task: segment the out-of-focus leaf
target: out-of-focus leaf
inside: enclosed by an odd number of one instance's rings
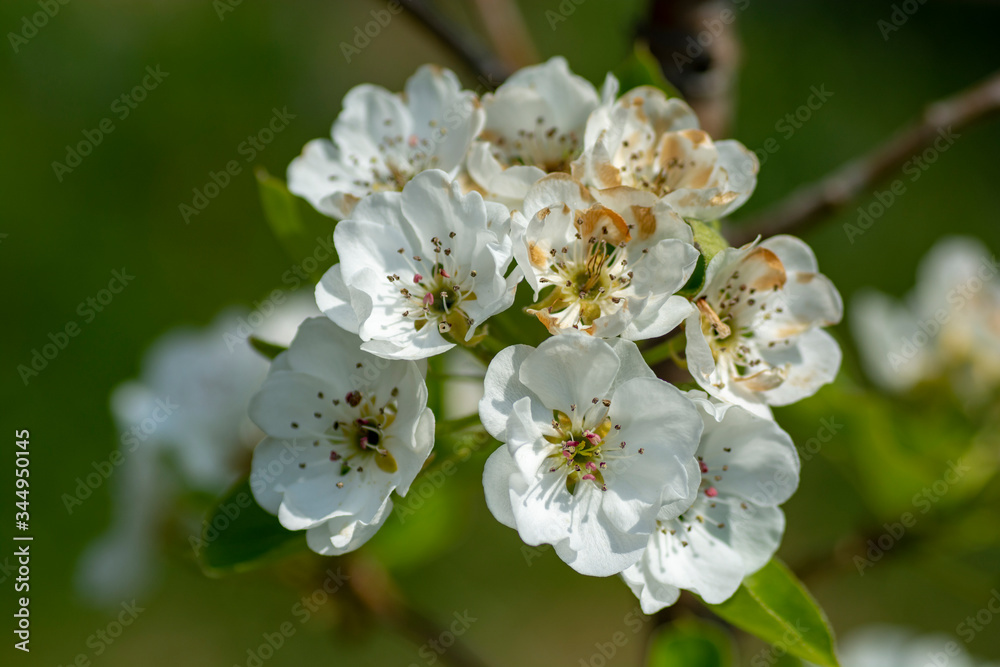
[[[747,577],[735,595],[720,605],[708,605],[711,610],[724,620],[798,657],[824,667],[840,667],[835,652],[834,636],[824,613],[805,587],[783,563],[774,559],[758,572]]]
[[[386,568],[393,571],[402,571],[414,568],[433,560],[453,547],[463,532],[464,511],[462,498],[456,489],[453,477],[459,464],[447,459],[442,465],[433,465],[420,475],[412,485],[406,497],[394,499],[394,506],[392,514],[380,530],[362,549],[367,554],[374,557]]]
[[[725,631],[707,622],[694,619],[682,619],[667,626],[653,637],[650,643],[646,667],[731,667],[734,662],[732,641]]]
[[[647,44],[641,41],[637,41],[631,54],[614,69],[613,74],[619,79],[621,91],[626,91],[641,86],[652,86],[665,92],[668,97],[682,97],[676,88],[667,80],[659,63],[649,49]]]
[[[255,171],[263,212],[272,232],[290,258],[296,263],[294,274],[300,278],[306,276],[316,281],[327,268],[338,261],[331,243],[335,221],[318,214],[302,202],[289,191],[284,181],[271,175],[262,167]]]
[[[267,359],[271,360],[275,359],[278,355],[287,350],[286,347],[265,341],[255,336],[249,336],[249,342],[252,348]]]
[[[254,499],[248,479],[244,479],[219,500],[209,511],[203,524],[200,540],[192,536],[191,543],[205,572],[214,576],[252,570],[292,553],[306,549],[305,533],[301,531],[290,531],[281,526],[277,518],[261,508]]]

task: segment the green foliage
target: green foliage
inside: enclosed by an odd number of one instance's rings
[[[666,93],[668,97],[682,97],[677,89],[667,80],[659,63],[650,51],[648,45],[641,41],[637,41],[631,54],[614,69],[613,74],[619,79],[621,91],[627,91],[638,86],[652,86],[661,90]]]
[[[203,524],[200,544],[194,545],[202,566],[207,574],[215,576],[252,570],[270,563],[284,556],[306,549],[305,535],[304,531],[290,531],[281,526],[277,518],[263,510],[253,498],[248,479],[244,479],[235,486],[210,509]]]
[[[731,624],[803,659],[825,667],[839,667],[833,634],[825,615],[815,600],[790,570],[775,558],[758,572],[747,577],[735,595],[720,605],[708,605],[712,611]]]
[[[289,191],[284,181],[271,175],[264,168],[258,168],[255,172],[261,204],[265,217],[272,232],[284,250],[314,281],[318,281],[325,269],[337,262],[336,256],[330,257],[332,250],[329,243],[331,237],[336,222],[319,214]],[[311,262],[302,262],[310,257]]]
[[[252,348],[264,357],[270,360],[275,359],[278,355],[287,350],[287,348],[283,346],[269,342],[252,335],[249,338],[249,342]]]
[[[730,667],[734,664],[733,647],[730,637],[723,629],[704,621],[693,619],[683,619],[666,626],[651,639],[646,667]]]

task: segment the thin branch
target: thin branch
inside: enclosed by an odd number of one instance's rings
[[[448,47],[479,76],[481,83],[487,87],[494,88],[503,82],[510,74],[510,70],[495,54],[484,48],[472,34],[441,13],[429,2],[422,0],[402,0],[402,5],[405,10]]]
[[[802,232],[833,214],[893,174],[915,155],[931,144],[945,132],[959,130],[1000,111],[1000,71],[976,85],[951,97],[929,105],[920,119],[897,133],[893,137],[870,152],[845,164],[821,180],[797,190],[781,202],[752,219],[740,223],[732,228],[730,236],[737,245],[753,239],[758,235],[769,236],[779,233]]]
[[[522,12],[514,0],[474,0],[496,53],[508,68],[516,69],[539,62],[539,54],[525,24]]]
[[[373,614],[384,622],[410,637],[414,642],[424,645],[432,641],[437,643],[433,647],[445,647],[442,637],[447,635],[453,641],[439,657],[444,663],[459,667],[487,667],[486,663],[460,641],[458,636],[447,627],[439,625],[411,606],[394,584],[387,570],[376,561],[370,559],[354,558],[348,562],[348,582],[355,597]]]

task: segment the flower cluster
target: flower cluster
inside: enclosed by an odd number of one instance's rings
[[[977,240],[966,237],[951,237],[940,240],[921,262],[916,286],[903,304],[873,289],[860,292],[852,302],[852,327],[869,375],[880,387],[895,393],[908,392],[921,383],[930,383],[941,378],[949,380],[954,391],[970,406],[980,405],[995,397],[1000,383],[1000,267],[995,257]]]
[[[521,70],[482,99],[463,89],[451,71],[422,66],[398,95],[367,84],[349,92],[329,140],[312,141],[288,169],[289,188],[337,221],[333,237],[339,259],[315,288],[317,304],[326,317],[304,322],[291,346],[277,358],[249,413],[267,436],[255,450],[251,485],[259,503],[290,530],[306,530],[311,549],[335,555],[360,547],[388,518],[394,493],[403,496],[448,428],[427,409],[426,359],[461,346],[488,364],[479,414],[484,430],[502,443],[486,461],[483,480],[488,509],[530,545],[551,544],[561,559],[586,576],[621,575],[649,613],[675,602],[682,588],[719,603],[772,557],[784,531],[783,504],[798,487],[799,458],[789,436],[773,421],[770,408],[808,397],[835,377],[841,361],[839,346],[822,328],[841,320],[841,299],[805,243],[785,235],[729,249],[716,222],[742,205],[754,191],[758,163],[738,141],[713,141],[684,102],[648,85],[619,95],[617,80],[609,74],[600,91],[557,59]],[[643,356],[654,348],[684,355],[693,382],[686,392],[658,377]],[[522,280],[528,286],[520,322],[512,309]],[[536,347],[521,344],[528,326],[548,337]]]

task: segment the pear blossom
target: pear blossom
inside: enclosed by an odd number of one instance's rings
[[[572,161],[579,157],[588,116],[601,102],[596,88],[586,80],[571,72],[565,58],[554,57],[545,63],[523,68],[514,73],[494,92],[483,96],[483,107],[486,113],[485,127],[471,147],[467,160],[467,171],[471,186],[482,191],[486,197],[516,208],[525,196],[531,185],[547,174],[555,172],[568,172]],[[609,74],[601,96],[612,100],[617,91],[617,80]]]
[[[459,342],[470,342],[478,326],[488,318],[512,305],[519,272],[505,276],[512,259],[512,243],[508,234],[509,214],[503,205],[484,201],[476,191],[464,195],[444,172],[431,169],[417,176],[399,193],[382,193],[369,196],[356,207],[351,218],[338,223],[333,238],[341,261],[327,272],[316,289],[317,304],[326,315],[344,329],[361,336],[361,349],[386,358],[419,359],[442,353]]]
[[[112,604],[147,590],[158,572],[157,542],[177,496],[186,489],[220,495],[248,468],[252,448],[262,435],[245,413],[254,391],[267,374],[268,362],[236,334],[250,321],[257,325],[253,333],[277,344],[289,344],[298,325],[307,317],[319,314],[309,294],[296,293],[287,297],[261,322],[245,309],[229,308],[219,314],[207,328],[177,327],[161,336],[144,356],[140,377],[118,385],[111,395],[110,406],[120,437],[122,461],[112,479],[112,516],[110,528],[87,547],[80,561],[75,583],[85,599],[98,604]],[[200,515],[193,525],[200,529]]]
[[[542,291],[548,291],[544,298],[529,310],[553,335],[575,328],[600,337],[620,336],[634,341],[667,334],[693,311],[687,299],[674,294],[684,286],[695,269],[699,255],[693,244],[692,229],[669,207],[650,193],[626,188],[591,190],[565,174],[553,174],[536,183],[525,198],[524,213],[513,214],[514,255],[537,299]]]
[[[619,339],[609,342],[576,331],[547,339],[537,349],[522,345],[508,347],[495,357],[488,369],[479,414],[486,429],[504,444],[488,458],[483,476],[487,505],[499,522],[516,529],[527,545],[552,544],[560,558],[583,575],[610,576],[637,562],[660,513],[675,516],[693,502],[699,478],[694,452],[703,428],[696,407],[671,385],[653,376],[634,343]]]
[[[842,667],[930,667],[934,665],[946,665],[950,667],[997,667],[997,663],[977,660],[969,655],[955,638],[942,634],[919,634],[912,629],[888,625],[871,625],[852,630],[840,643],[838,653]],[[804,663],[813,667],[812,663]]]
[[[749,198],[755,187],[759,164],[755,155],[739,142],[731,140],[715,141],[699,127],[697,117],[687,104],[676,98],[668,98],[660,89],[644,86],[632,90],[610,105],[606,103],[594,112],[588,121],[583,154],[572,164],[572,174],[588,185],[597,188],[624,186],[645,190],[661,198],[685,218],[714,220],[732,213]]]
[[[812,395],[823,385],[832,381],[838,372],[842,356],[838,343],[820,327],[836,324],[842,317],[843,305],[839,293],[827,278],[819,273],[815,256],[805,242],[791,236],[779,235],[760,243],[755,241],[740,248],[728,248],[714,256],[707,267],[704,286],[694,300],[697,309],[685,320],[686,354],[689,370],[697,383],[709,394],[744,407],[758,415],[770,417],[770,406],[786,405]]]
[[[1000,283],[997,279],[999,267],[994,257],[980,241],[966,237],[947,237],[936,244],[921,262],[916,286],[903,303],[874,290],[866,290],[855,296],[851,305],[851,325],[868,373],[879,386],[894,392],[906,392],[919,383],[947,376],[955,392],[973,404],[984,401],[1000,384]]]
[[[351,89],[344,98],[343,109],[332,127],[332,141],[319,138],[306,144],[300,157],[293,160],[288,169],[288,186],[290,191],[305,198],[321,213],[339,219],[347,218],[358,201],[371,192],[400,191],[411,178],[425,169],[441,169],[453,177],[458,173],[472,141],[482,128],[485,115],[475,94],[464,90],[452,71],[425,64],[409,79],[402,94],[394,94],[378,86],[364,84]]]
[[[388,361],[359,350],[356,337],[322,317],[304,321],[290,347],[275,359],[267,379],[249,406],[250,417],[267,434],[254,451],[250,484],[257,502],[290,530],[305,530],[310,549],[327,556],[354,550],[375,534],[392,510],[391,492],[404,496],[430,454],[434,437],[434,415],[427,407],[427,390],[420,367],[413,361]]]
[[[769,561],[778,548],[785,526],[784,515],[777,506],[789,498],[798,486],[800,462],[792,440],[775,422],[759,417],[740,407],[709,398],[703,392],[694,391],[687,394],[698,409],[705,424],[696,455],[701,474],[700,486],[694,503],[679,516],[672,510],[657,517],[657,525],[639,562],[621,573],[623,578],[639,599],[644,612],[651,614],[674,603],[683,589],[692,591],[711,604],[721,603],[734,594],[744,577],[757,571]]]

